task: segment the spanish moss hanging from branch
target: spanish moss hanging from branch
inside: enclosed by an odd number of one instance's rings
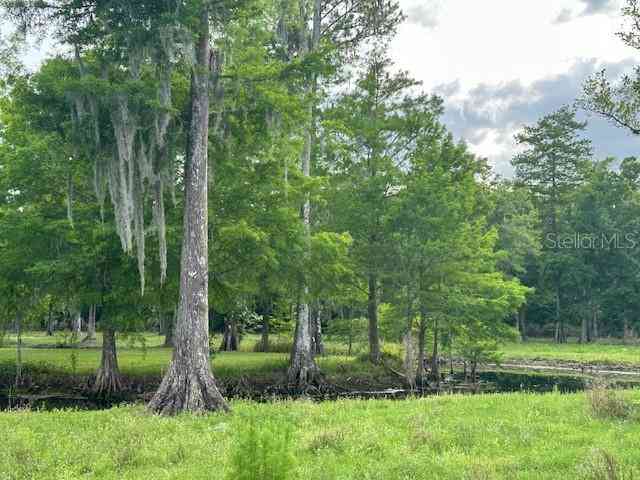
[[[123,67],[131,84],[151,81],[155,83],[157,102],[152,106],[141,101],[130,90],[109,91],[114,84],[103,63],[101,76],[107,86],[105,95],[99,97],[92,92],[82,92],[70,98],[74,134],[81,145],[93,144],[87,155],[93,157],[93,187],[104,221],[104,203],[108,192],[113,207],[117,234],[126,253],[136,253],[142,294],[145,289],[145,204],[151,203],[152,230],[157,234],[160,270],[160,283],[164,285],[167,275],[167,247],[164,193],[168,188],[175,200],[175,150],[171,143],[177,136],[170,131],[173,117],[172,78],[177,58],[189,58],[188,54],[193,48],[193,41],[176,26],[166,26],[158,31],[158,38],[143,45],[127,46],[125,65],[112,70],[112,76],[121,75]],[[74,53],[81,78],[88,79],[91,73],[78,47]],[[109,112],[109,126],[100,123],[101,108]],[[71,200],[73,191],[69,188],[69,218],[72,223]],[[105,150],[108,143],[114,145],[110,152]],[[114,138],[112,142],[104,141],[110,137]],[[156,75],[149,75],[152,70]]]

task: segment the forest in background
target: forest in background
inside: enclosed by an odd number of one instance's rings
[[[387,48],[403,15],[395,2],[334,0],[316,1],[179,2],[160,0],[143,3],[66,0],[52,3],[3,1],[6,16],[15,24],[16,35],[5,43],[0,122],[0,327],[4,333],[39,329],[76,331],[77,341],[91,347],[97,329],[102,332],[102,359],[95,390],[109,393],[120,389],[115,333],[160,331],[177,352],[153,407],[162,412],[225,408],[208,367],[210,330],[224,334],[219,350],[236,350],[244,333],[260,333],[260,350],[271,349],[270,334],[284,332],[292,336],[289,381],[301,387],[321,381],[315,356],[323,352],[323,334],[367,341],[370,362],[382,362],[385,342],[402,342],[415,375],[440,379],[439,358],[446,348],[472,359],[490,358],[504,341],[535,336],[591,342],[606,336],[634,340],[638,329],[640,160],[594,158],[577,109],[599,114],[636,135],[640,130],[637,77],[608,80],[605,72],[585,81],[584,96],[524,128],[516,138],[521,150],[513,160],[514,179],[494,176],[488,159],[478,158],[442,124],[443,102],[391,63]],[[54,34],[69,52],[46,60],[36,72],[25,72],[16,57],[23,35]],[[638,2],[629,0],[623,13],[631,28],[620,36],[629,45],[638,49]],[[203,391],[191,398],[186,394],[193,384]]]

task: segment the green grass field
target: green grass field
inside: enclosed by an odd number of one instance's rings
[[[572,343],[559,345],[549,342],[533,341],[525,343],[514,343],[506,345],[501,349],[505,360],[542,360],[576,362],[610,365],[618,365],[640,366],[640,345],[607,344],[603,343],[587,344]]]
[[[94,412],[65,411],[0,413],[3,446],[0,450],[0,479],[239,479],[317,480],[358,479],[580,479],[631,478],[631,469],[640,465],[640,423],[636,420],[602,420],[592,418],[585,395],[550,395],[511,394],[501,395],[435,397],[402,401],[341,401],[316,404],[309,402],[287,402],[268,404],[233,402],[231,415],[215,414],[203,417],[162,418],[150,415],[141,407],[130,407]],[[619,476],[602,476],[602,455],[611,455]],[[271,477],[256,464],[261,459],[275,471]],[[625,393],[629,401],[640,402],[640,392]],[[240,465],[245,473],[241,478],[234,471],[234,465]],[[290,472],[286,473],[287,459],[293,459]]]
[[[51,338],[39,333],[25,335],[22,353],[23,364],[28,368],[32,367],[41,372],[64,375],[93,375],[100,364],[101,348],[31,348],[37,346],[63,344],[65,338],[61,335]],[[243,344],[240,352],[217,352],[211,360],[215,375],[224,378],[253,377],[269,377],[286,372],[288,361],[288,353],[253,353],[253,345],[258,341],[256,336],[248,338]],[[164,338],[154,335],[146,334],[138,337],[121,337],[118,342],[118,359],[121,372],[129,377],[160,376],[168,366],[171,358],[172,349],[160,347]],[[321,369],[328,375],[349,373],[364,377],[374,375],[380,371],[369,364],[344,355],[328,355],[317,359]],[[9,338],[4,348],[0,348],[0,365],[14,365],[16,361],[16,352],[13,339]],[[144,349],[139,339],[144,338]],[[214,345],[220,343],[214,339]]]
[[[600,343],[587,345],[573,343],[561,345],[540,341],[513,343],[502,347],[503,362],[524,362],[532,360],[608,365],[620,365],[640,368],[640,346],[614,345]],[[45,346],[53,347],[68,344],[70,338],[61,333],[51,338],[38,332],[24,335],[23,340],[24,348],[22,354],[24,364],[41,372],[48,372],[60,375],[89,375],[94,374],[100,363],[100,348],[41,348]],[[285,373],[288,360],[287,350],[289,339],[284,336],[274,336],[275,345],[280,345],[280,353],[254,353],[253,349],[259,337],[255,335],[248,335],[241,344],[241,353],[218,353],[211,359],[215,374],[221,378],[258,377],[272,377]],[[121,372],[130,377],[159,377],[168,366],[171,356],[171,349],[161,347],[164,337],[147,333],[130,336],[120,336],[118,353]],[[384,373],[383,369],[373,367],[366,362],[360,361],[354,356],[346,356],[346,345],[330,340],[325,343],[328,355],[317,360],[327,377],[356,375],[360,378],[372,378]],[[0,348],[0,365],[11,366],[16,363],[15,338],[7,335],[4,348]],[[387,343],[385,350],[401,354],[401,346]],[[357,345],[353,352],[366,352],[366,345]],[[220,339],[214,338],[211,344],[218,345]],[[98,345],[101,340],[98,334]]]
[[[235,480],[362,479],[617,479],[640,478],[640,390],[623,393],[635,412],[625,420],[597,419],[592,416],[586,394],[566,395],[507,394],[472,396],[447,396],[398,401],[371,401],[343,400],[322,403],[298,402],[253,403],[234,400],[231,415],[214,414],[203,417],[162,418],[150,415],[142,406],[130,406],[101,411],[13,411],[0,413],[3,447],[0,451],[0,479],[231,479]],[[617,345],[557,345],[541,342],[504,346],[505,360],[538,359],[591,363],[640,365],[640,347]],[[23,359],[27,365],[62,375],[94,373],[99,363],[101,349],[37,348],[69,342],[62,334],[51,338],[38,333],[24,336]],[[270,377],[286,372],[287,353],[252,353],[257,337],[249,336],[238,353],[217,353],[211,361],[217,377]],[[168,365],[172,350],[161,347],[162,337],[146,334],[119,338],[119,360],[122,371],[129,376],[158,376]],[[344,346],[328,341],[329,355],[318,360],[327,377],[374,376],[383,372],[356,358],[344,355]],[[0,352],[1,365],[15,364],[15,342],[10,336]],[[616,476],[607,476],[606,468],[616,468]]]

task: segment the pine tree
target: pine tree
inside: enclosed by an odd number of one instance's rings
[[[562,222],[561,213],[568,199],[567,195],[573,191],[582,181],[582,170],[591,155],[591,141],[579,137],[587,124],[577,120],[573,109],[566,107],[544,117],[535,126],[527,126],[515,137],[518,145],[525,148],[523,152],[515,156],[512,163],[515,168],[517,182],[527,186],[535,196],[542,217],[543,249],[543,258],[546,273],[553,285],[555,301],[555,338],[558,343],[566,340],[562,309],[563,294],[562,290],[563,260],[565,256],[560,244],[564,228]]]

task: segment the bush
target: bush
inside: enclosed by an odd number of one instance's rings
[[[283,421],[277,424],[271,421],[264,421],[257,423],[250,423],[247,428],[238,432],[232,448],[231,461],[231,471],[228,478],[235,480],[283,480],[292,479],[295,463],[292,451],[293,441],[292,427],[287,422]]]
[[[591,413],[594,417],[602,419],[624,419],[629,417],[633,411],[633,406],[620,392],[613,389],[607,384],[603,382],[594,382],[587,392],[587,398]]]
[[[326,431],[319,434],[313,438],[309,445],[309,449],[315,454],[319,454],[326,450],[331,450],[337,452],[343,452],[345,447],[345,433],[341,430],[332,430],[330,431]]]
[[[613,455],[604,450],[596,450],[591,452],[587,461],[582,465],[580,478],[592,480],[632,480],[635,478],[633,470],[624,467],[620,465]]]

